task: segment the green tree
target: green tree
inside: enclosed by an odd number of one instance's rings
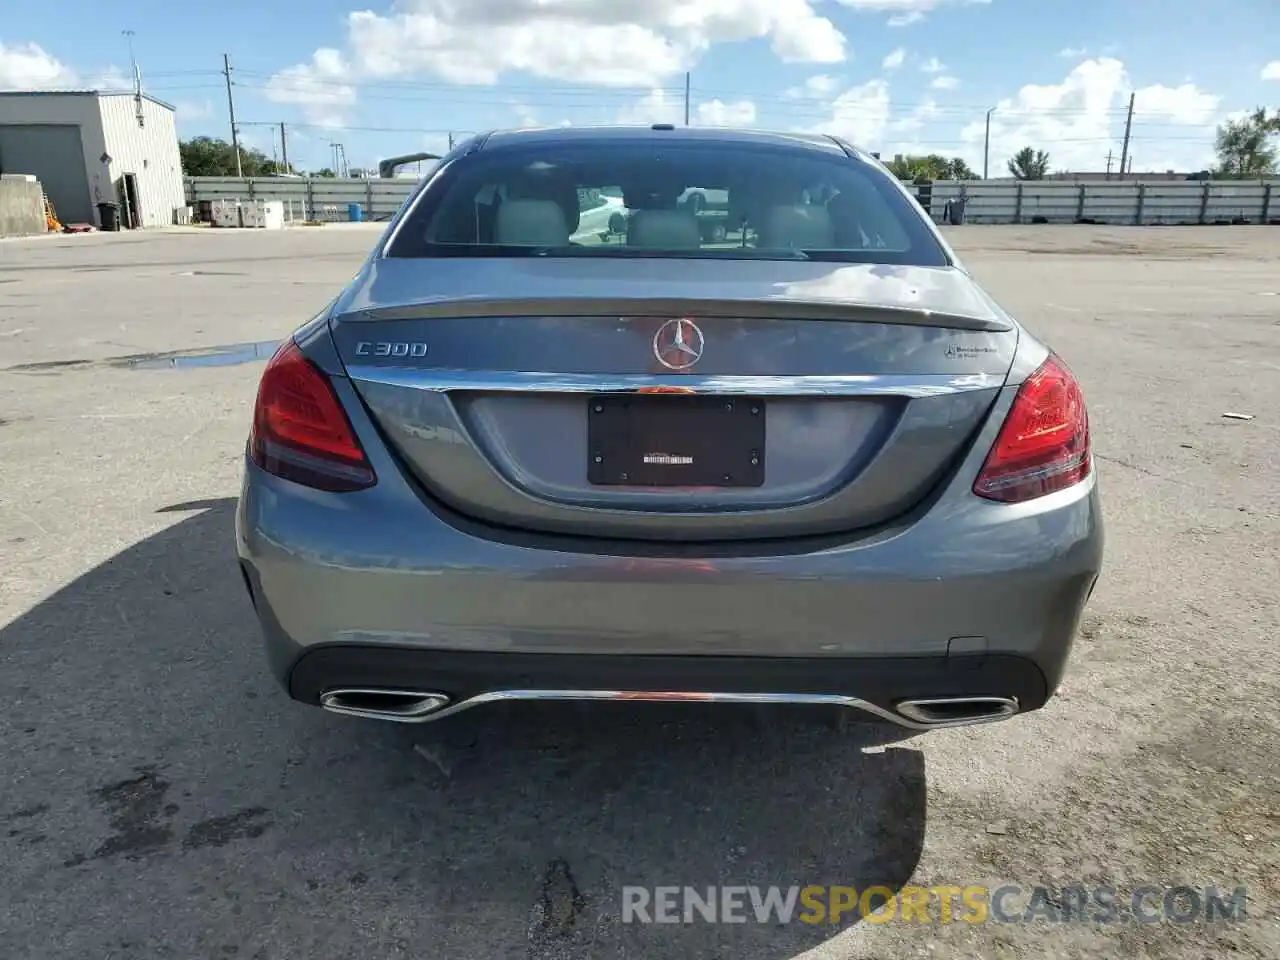
[[[1017,180],[1044,180],[1049,170],[1049,155],[1044,151],[1037,151],[1028,145],[1017,152],[1007,163],[1008,170]]]
[[[962,158],[956,157],[947,161],[946,172],[946,179],[961,180],[974,180],[978,179],[977,175]]]
[[[187,176],[237,176],[235,152],[233,145],[221,139],[202,136],[178,143],[183,171]],[[262,151],[240,146],[240,168],[245,177],[258,177],[280,172],[289,172],[280,164],[265,155]]]
[[[935,155],[924,156],[896,154],[886,165],[891,172],[900,179],[906,181],[913,181],[919,179],[939,179],[945,174],[942,168],[945,164],[945,160]]]
[[[914,179],[914,173],[910,157],[898,154],[891,159],[884,161],[888,170],[901,180],[909,180]]]
[[[939,154],[917,155],[905,155],[899,154],[885,164],[889,170],[904,181],[912,181],[923,178],[932,180],[945,179],[964,180],[977,178],[962,158],[947,158]]]
[[[311,173],[310,176],[320,178],[335,178],[336,174],[332,169],[325,167]]]
[[[1280,112],[1269,115],[1265,108],[1258,108],[1253,114],[1238,120],[1228,120],[1217,128],[1215,146],[1218,162],[1214,175],[1224,178],[1259,178],[1274,174],[1278,165],[1278,152],[1273,138],[1280,133]]]

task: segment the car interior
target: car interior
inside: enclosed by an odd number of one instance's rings
[[[620,170],[613,168],[592,169],[588,163],[548,162],[499,168],[477,184],[460,185],[429,224],[425,240],[435,243],[559,248],[609,245],[659,251],[757,249],[832,250],[907,249],[910,244],[895,216],[865,177],[855,174],[839,178],[840,183],[811,182],[774,170],[738,170],[726,164],[654,162]],[[723,225],[719,230],[707,230],[705,218],[714,218]],[[719,203],[708,203],[707,196],[726,198]]]

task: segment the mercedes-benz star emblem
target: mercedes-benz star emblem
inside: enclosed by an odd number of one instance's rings
[[[704,340],[702,332],[692,321],[682,318],[670,320],[663,324],[654,336],[653,347],[655,357],[666,367],[673,370],[683,370],[692,367],[701,357],[704,347]]]

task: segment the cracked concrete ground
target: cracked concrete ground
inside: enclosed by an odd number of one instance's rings
[[[361,228],[249,234],[190,231],[52,238],[0,243],[0,527],[0,768],[0,896],[5,957],[484,958],[898,958],[932,956],[1020,958],[1268,958],[1280,955],[1280,674],[1276,656],[1280,579],[1280,235],[1268,228],[961,228],[949,233],[970,266],[1004,304],[1061,351],[1083,382],[1091,403],[1109,539],[1106,573],[1091,603],[1062,695],[1043,711],[1004,723],[883,744],[882,729],[855,724],[836,732],[809,714],[647,706],[494,708],[421,730],[346,720],[288,702],[267,675],[254,622],[233,565],[230,521],[259,361],[225,366],[138,361],[140,355],[275,340],[319,308],[353,271],[376,234]],[[1248,919],[1228,922],[728,924],[637,925],[620,922],[624,885],[1003,885],[1135,889],[1145,884],[1248,889]]]

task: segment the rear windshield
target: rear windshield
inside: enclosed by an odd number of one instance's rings
[[[408,214],[385,255],[392,257],[486,257],[541,256],[727,258],[757,260],[815,259],[848,262],[944,266],[950,262],[915,201],[901,191],[891,176],[871,162],[832,151],[734,143],[573,142],[546,143],[488,148],[445,164]]]

